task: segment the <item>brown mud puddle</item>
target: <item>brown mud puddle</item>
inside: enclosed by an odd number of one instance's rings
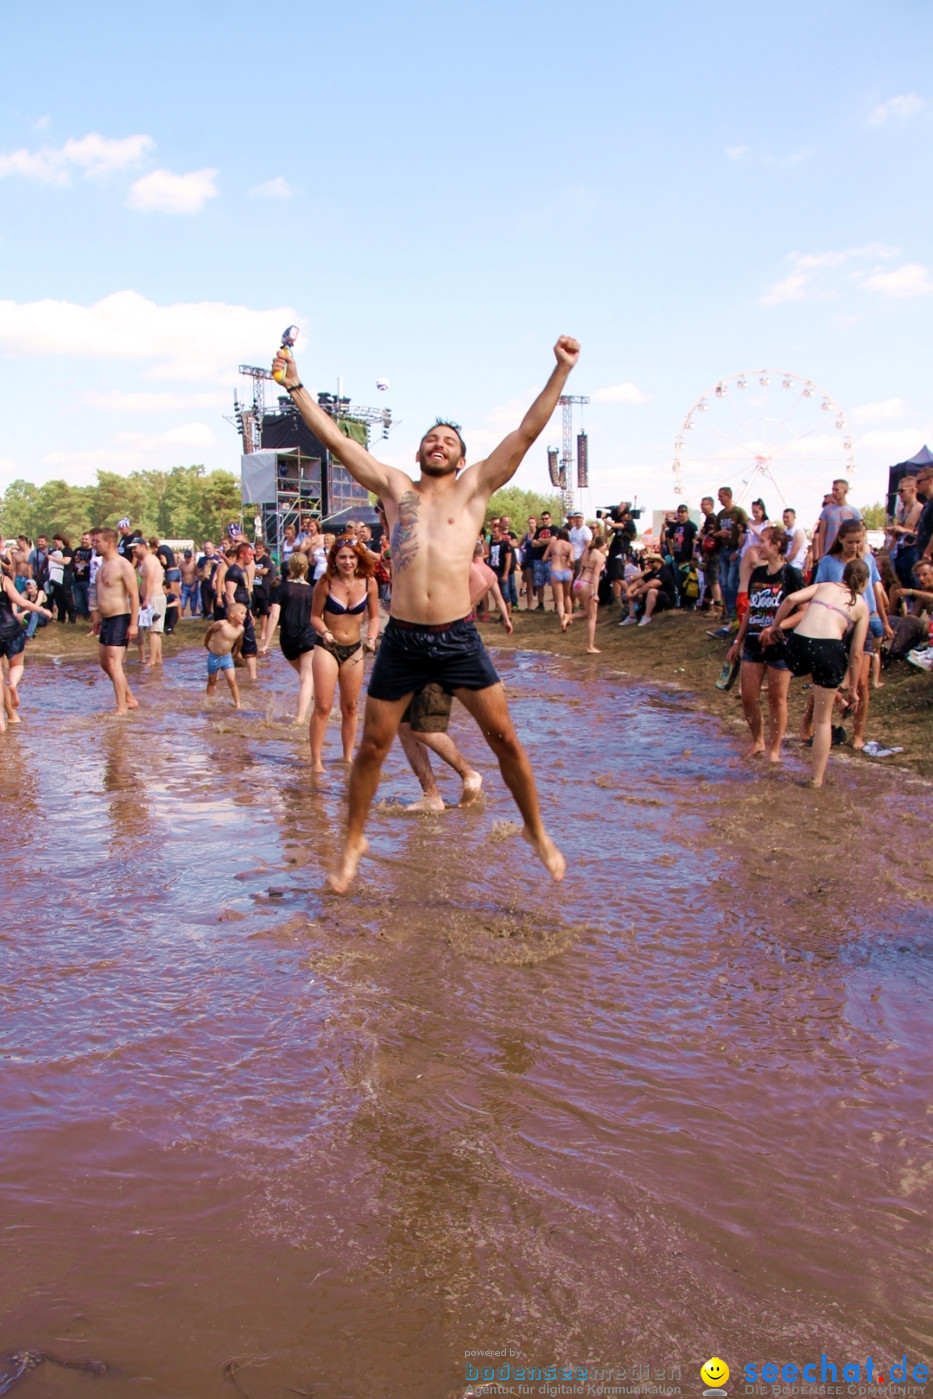
[[[0,810],[5,915],[0,936],[0,1316],[0,1356],[31,1350],[72,1362],[105,1361],[106,1375],[46,1366],[17,1383],[19,1393],[203,1395],[440,1396],[466,1383],[468,1352],[512,1350],[511,1363],[680,1371],[682,1392],[697,1392],[701,1362],[722,1354],[739,1384],[745,1363],[930,1359],[933,1324],[925,1283],[930,1249],[929,1003],[933,974],[927,823],[911,778],[834,762],[832,786],[805,793],[802,759],[761,775],[740,761],[740,745],[687,701],[541,655],[499,655],[517,724],[536,765],[548,826],[569,857],[566,884],[552,887],[514,831],[514,810],[470,720],[455,709],[455,736],[487,779],[483,805],[433,818],[403,813],[416,788],[396,749],[389,757],[368,859],[352,899],[334,900],[322,887],[338,839],[345,779],[331,731],[327,779],[312,780],[306,744],[288,727],[294,678],[277,656],[241,714],[203,706],[200,653],[177,653],[162,677],[140,677],[141,713],[122,725],[101,721],[106,685],[79,662],[27,678],[22,726],[3,740],[7,799]]]

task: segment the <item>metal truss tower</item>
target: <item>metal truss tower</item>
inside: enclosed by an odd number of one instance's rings
[[[562,445],[560,479],[563,508],[566,516],[572,510],[574,503],[573,470],[573,406],[589,404],[590,399],[586,396],[563,395],[557,400],[562,409]]]

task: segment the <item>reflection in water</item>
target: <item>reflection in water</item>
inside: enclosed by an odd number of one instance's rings
[[[26,856],[5,862],[5,906],[44,913],[3,924],[1,1099],[4,1347],[105,1360],[155,1394],[200,1397],[233,1380],[252,1399],[274,1394],[439,1396],[463,1381],[463,1351],[511,1346],[529,1364],[692,1366],[729,1345],[729,1358],[826,1353],[924,1357],[930,1304],[902,1279],[924,1275],[931,1183],[927,1094],[933,920],[924,898],[925,826],[874,773],[804,803],[789,771],[753,780],[715,724],[614,678],[587,692],[562,663],[538,656],[502,658],[511,700],[539,774],[546,817],[569,857],[567,882],[554,890],[515,833],[514,810],[469,721],[455,709],[455,734],[485,773],[487,796],[480,808],[421,818],[403,811],[414,783],[398,753],[391,755],[357,892],[343,901],[323,891],[340,827],[347,774],[337,761],[314,782],[305,740],[283,721],[294,676],[277,657],[239,715],[204,707],[199,651],[171,660],[167,679],[141,677],[139,716],[100,724],[106,681],[56,685],[3,751],[29,811],[40,812]],[[18,850],[23,806],[0,805],[0,841]],[[896,809],[899,848],[881,858],[875,831]],[[847,861],[825,861],[828,827],[846,830]],[[89,1382],[70,1369],[55,1375],[57,1393]],[[572,760],[563,752],[568,714],[575,717]]]

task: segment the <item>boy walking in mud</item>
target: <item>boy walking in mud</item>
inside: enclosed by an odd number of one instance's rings
[[[416,458],[421,472],[416,481],[401,470],[378,462],[362,445],[346,437],[302,385],[294,358],[276,357],[274,366],[306,424],[359,483],[382,498],[390,528],[393,583],[391,614],[369,683],[362,741],[350,772],[348,824],[337,870],[329,881],[334,892],[345,893],[368,846],[362,832],[385,759],[411,695],[431,683],[438,683],[458,697],[479,724],[524,820],[523,835],[556,881],[562,880],[567,863],[543,827],[532,768],[511,722],[503,688],[471,620],[469,582],[473,548],[484,523],[486,506],[492,493],[508,482],[552,415],[581,348],[576,340],[562,335],[554,349],[557,363],[546,385],[520,423],[486,459],[466,469],[466,448],[458,427],[440,420],[422,439]]]
[[[245,631],[246,608],[243,604],[233,603],[228,606],[226,619],[213,622],[208,628],[204,638],[204,645],[207,650],[207,675],[206,694],[209,698],[215,695],[218,674],[222,672],[229,688],[236,709],[241,708],[233,656],[238,655]]]

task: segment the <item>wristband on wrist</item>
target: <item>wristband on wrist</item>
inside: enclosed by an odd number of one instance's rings
[[[286,385],[286,389],[289,394],[296,392],[304,388],[303,383],[300,382],[296,384],[291,386]]]

